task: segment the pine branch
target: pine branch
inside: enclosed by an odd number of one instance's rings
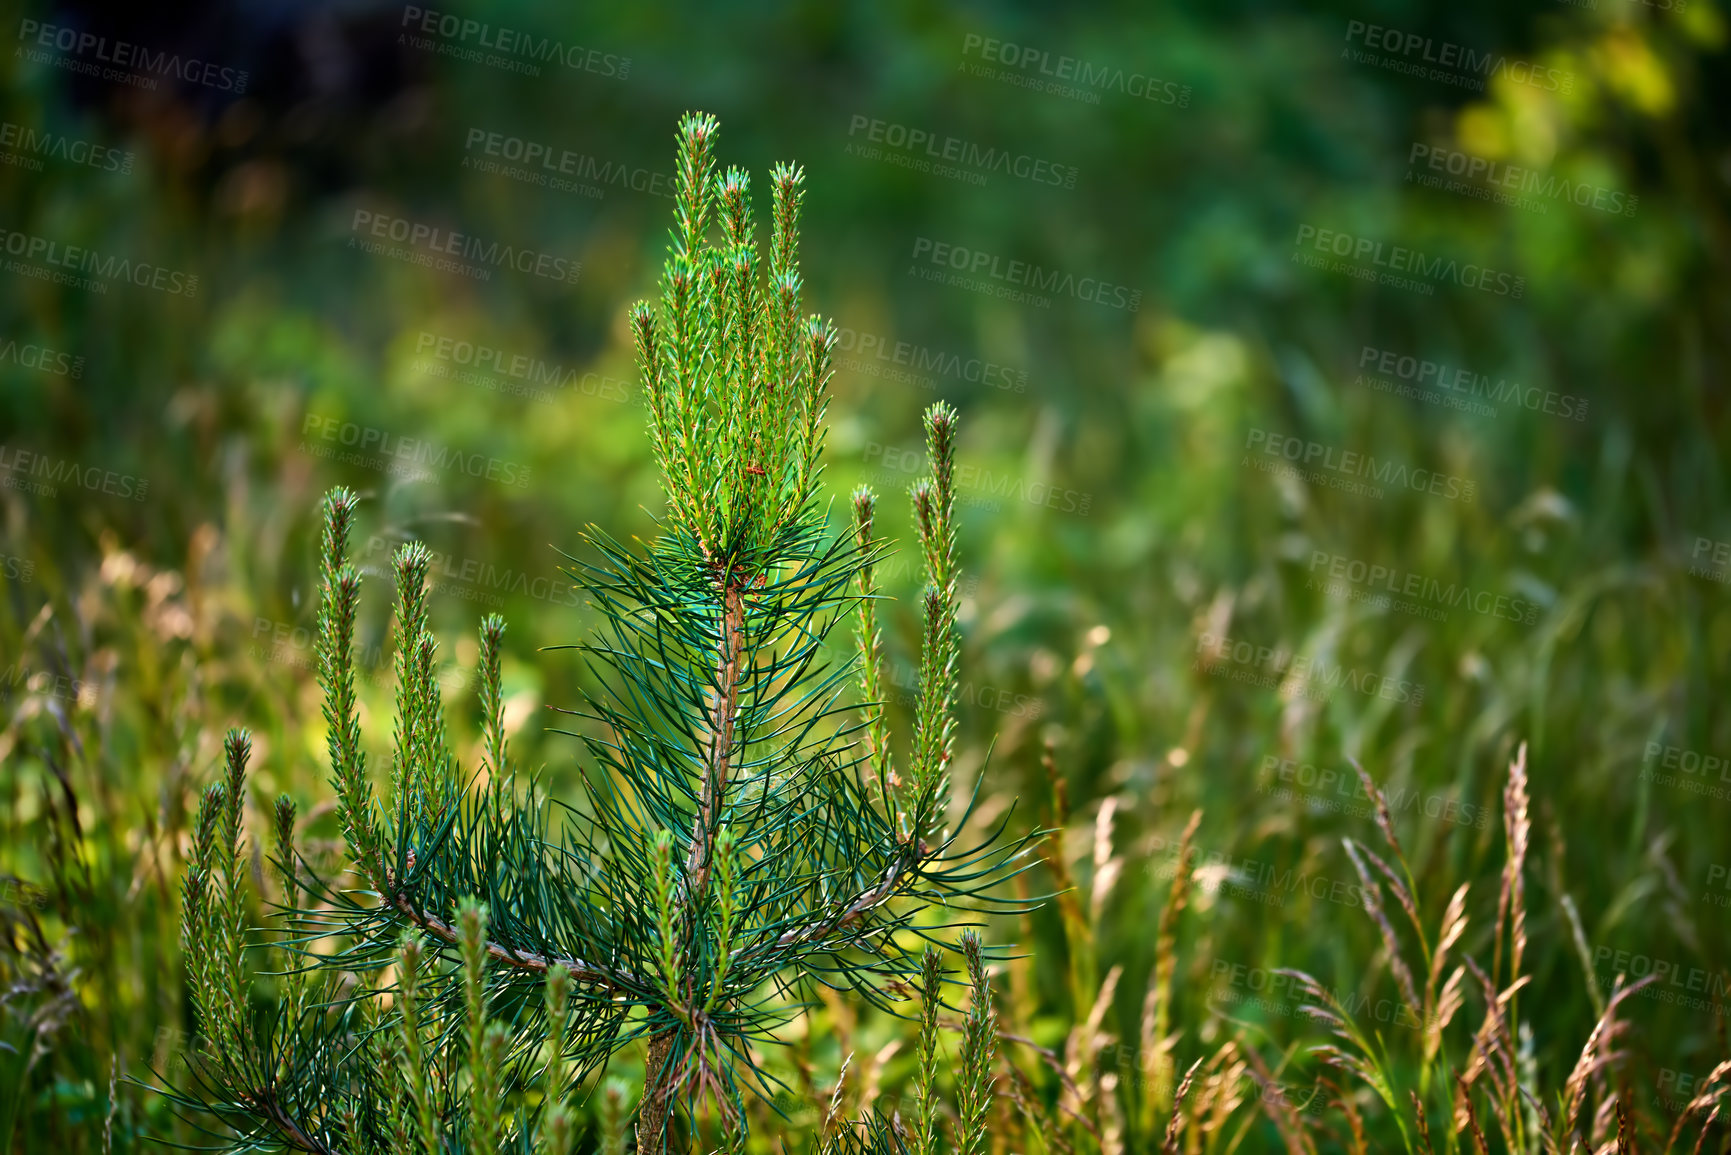
[[[554,967],[563,967],[575,981],[600,985],[625,993],[635,993],[643,988],[642,980],[622,975],[615,970],[574,957],[543,953],[516,947],[490,939],[484,939],[481,950],[490,959],[518,969],[544,974]],[[391,908],[400,913],[416,926],[446,943],[455,946],[462,943],[461,930],[449,922],[427,914],[415,907],[407,897],[399,894]]]
[[[339,1155],[338,1149],[326,1144],[304,1130],[300,1122],[285,1110],[272,1093],[262,1093],[251,1100],[251,1104],[261,1117],[272,1124],[281,1138],[294,1149],[318,1155]]]

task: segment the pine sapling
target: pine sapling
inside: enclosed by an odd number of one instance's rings
[[[361,729],[354,650],[363,577],[347,555],[361,500],[344,488],[325,498],[319,555],[318,666],[330,777],[348,870],[323,878],[295,849],[293,801],[278,804],[276,846],[285,907],[272,931],[294,962],[274,1004],[252,990],[240,864],[248,750],[244,733],[230,735],[225,779],[204,792],[183,892],[190,996],[212,1052],[171,1102],[217,1123],[231,1150],[288,1149],[316,1152],[569,1151],[575,1130],[569,1097],[621,1053],[644,1056],[640,1095],[606,1081],[598,1105],[602,1150],[621,1150],[633,1100],[639,1153],[684,1145],[696,1110],[717,1107],[732,1150],[745,1144],[745,1096],[773,1094],[765,1056],[819,981],[884,1007],[923,968],[911,944],[932,933],[921,913],[1020,909],[994,896],[1028,840],[1002,839],[1003,825],[970,847],[948,821],[961,655],[955,494],[958,414],[940,403],[924,415],[930,473],[911,493],[926,581],[911,749],[899,764],[891,752],[874,568],[885,554],[869,490],[853,496],[852,525],[832,526],[822,487],[824,420],[836,329],[803,309],[798,236],[804,172],[783,164],[770,172],[770,239],[758,248],[748,175],[714,170],[715,119],[694,113],[680,121],[674,222],[658,298],[630,309],[653,452],[666,498],[658,537],[630,547],[593,528],[571,577],[587,589],[602,626],[581,652],[598,688],[578,714],[583,790],[577,805],[545,805],[539,782],[520,791],[507,742],[502,682],[505,621],[492,615],[480,626],[478,766],[463,768],[447,732],[429,590],[430,550],[412,541],[392,557],[396,698],[385,791],[378,791]],[[964,1132],[976,1147],[993,1091],[991,1004],[974,940],[975,1023],[963,1043]],[[920,1150],[935,1151],[935,962],[927,961]],[[902,1143],[885,1119],[838,1127],[825,1150],[897,1151]],[[852,646],[832,644],[833,628],[857,620]]]

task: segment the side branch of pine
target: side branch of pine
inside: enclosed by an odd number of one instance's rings
[[[336,1151],[307,1133],[303,1127],[284,1110],[274,1094],[267,1088],[255,1094],[251,1101],[258,1111],[276,1127],[282,1138],[296,1149],[318,1155],[337,1155]]]
[[[605,986],[623,993],[641,989],[641,982],[612,970],[573,956],[553,955],[513,948],[488,938],[484,944],[485,953],[490,957],[517,968],[544,974],[555,966],[563,966],[571,975],[573,981]],[[459,945],[460,931],[449,922],[422,912],[404,896],[398,892],[387,906],[404,915],[418,927],[449,945]]]
[[[857,895],[834,917],[815,921],[783,932],[775,942],[779,949],[816,942],[854,923],[897,895],[899,883],[910,867],[917,864],[921,856],[916,849],[910,861],[899,858],[886,869],[877,884]]]

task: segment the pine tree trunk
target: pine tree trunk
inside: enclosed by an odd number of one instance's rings
[[[742,670],[745,612],[742,587],[730,582],[724,593],[716,688],[712,705],[711,736],[704,785],[694,821],[686,867],[687,905],[693,912],[708,888],[713,862],[714,828],[728,782],[734,754],[735,721]],[[644,1093],[637,1132],[639,1155],[663,1155],[668,1149],[668,1132],[676,1086],[677,1063],[670,1061],[676,1031],[669,1029],[650,1037],[646,1067]]]
[[[670,1063],[675,1031],[667,1030],[650,1037],[646,1062],[644,1091],[637,1129],[637,1155],[663,1155],[667,1150],[667,1126],[672,1109],[675,1083],[673,1067]]]
[[[745,611],[742,587],[732,582],[725,588],[716,681],[711,707],[711,738],[701,799],[694,822],[686,870],[688,903],[695,908],[707,890],[713,865],[712,843],[717,813],[722,807],[735,753],[735,727],[743,660]]]

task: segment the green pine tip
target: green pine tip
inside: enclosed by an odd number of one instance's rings
[[[412,577],[418,573],[423,578],[431,565],[431,552],[423,542],[418,540],[405,543],[398,548],[393,556],[393,565],[400,576]]]
[[[961,934],[960,943],[970,974],[977,985],[983,972],[983,941],[976,931],[971,928]]]
[[[224,741],[225,755],[231,767],[237,764],[243,768],[251,754],[251,737],[248,730],[236,727],[227,731]]]
[[[359,501],[355,491],[339,486],[327,492],[323,503],[322,518],[323,523],[322,562],[327,572],[334,570],[343,563],[347,550],[349,538]]]
[[[719,121],[714,115],[701,111],[691,110],[682,115],[679,124],[679,134],[682,139],[696,145],[712,143],[712,139],[719,129]]]
[[[279,846],[292,849],[297,812],[296,802],[286,793],[281,793],[275,801],[274,810],[276,830]]]
[[[927,434],[928,451],[935,469],[947,470],[954,458],[956,429],[959,418],[956,410],[946,403],[939,401],[926,410],[924,421]]]

